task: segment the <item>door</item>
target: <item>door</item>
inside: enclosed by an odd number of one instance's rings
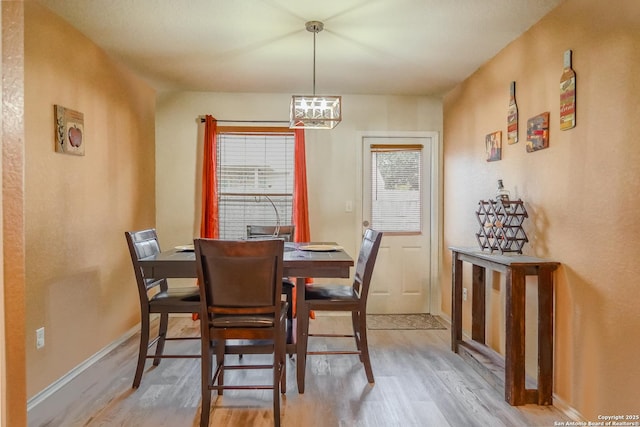
[[[363,136],[362,169],[362,228],[370,227],[384,232],[371,284],[367,312],[372,313],[420,313],[431,312],[432,259],[434,255],[437,230],[432,213],[434,186],[434,171],[437,136],[435,132],[411,133],[377,136]]]

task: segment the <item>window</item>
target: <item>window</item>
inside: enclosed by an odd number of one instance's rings
[[[219,207],[219,238],[224,239],[237,239],[246,237],[246,225],[286,225],[291,224],[294,175],[294,134],[287,132],[229,132],[219,131],[217,142],[217,168]]]
[[[371,145],[371,226],[379,231],[403,233],[421,233],[422,202],[421,197],[422,149],[423,145],[387,145]]]

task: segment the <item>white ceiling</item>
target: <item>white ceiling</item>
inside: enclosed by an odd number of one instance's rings
[[[121,60],[158,90],[310,94],[313,88],[313,34],[305,29],[306,20],[324,21],[325,29],[317,35],[316,66],[316,93],[321,94],[364,94],[441,95],[468,76],[563,0],[55,0],[37,0],[66,20],[113,56]]]

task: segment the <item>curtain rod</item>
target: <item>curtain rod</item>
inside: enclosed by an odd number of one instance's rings
[[[217,122],[226,123],[290,123],[289,121],[285,120],[224,120],[216,119]],[[200,116],[200,122],[203,123],[205,122],[205,118],[202,116]]]

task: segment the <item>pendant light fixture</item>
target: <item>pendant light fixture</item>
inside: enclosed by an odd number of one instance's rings
[[[341,96],[316,96],[315,90],[316,80],[316,34],[324,29],[324,23],[317,21],[310,21],[305,24],[307,31],[312,32],[314,37],[313,54],[313,95],[296,95],[292,96],[290,108],[290,128],[295,129],[333,129],[341,120]]]

